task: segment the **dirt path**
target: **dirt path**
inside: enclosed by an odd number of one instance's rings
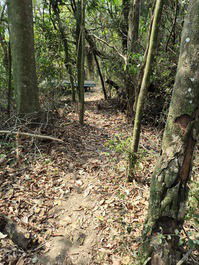
[[[87,93],[86,100],[85,126],[79,126],[77,115],[67,103],[59,112],[60,119],[56,121],[52,134],[64,140],[64,144],[52,143],[46,143],[35,145],[39,150],[38,154],[34,154],[29,167],[22,167],[18,169],[8,168],[2,173],[7,175],[8,180],[1,189],[4,203],[1,207],[1,211],[10,216],[21,225],[27,228],[39,238],[40,245],[43,245],[43,250],[32,252],[23,252],[20,257],[6,239],[2,245],[7,248],[7,252],[2,251],[2,261],[6,260],[4,255],[9,255],[17,262],[21,260],[26,264],[65,264],[78,265],[135,264],[133,253],[139,244],[141,227],[144,219],[148,195],[148,186],[136,182],[126,183],[126,158],[123,151],[129,143],[127,138],[131,132],[131,128],[126,122],[125,116],[115,109],[112,102],[103,102],[101,94],[97,91]],[[138,165],[138,174],[143,174],[146,179],[150,174],[153,167],[151,162],[153,156],[157,157],[156,149],[158,141],[156,136],[149,131],[145,130],[142,146],[147,139],[155,142],[149,142],[153,152],[147,160],[147,145],[145,149],[145,160]],[[30,153],[27,158],[30,160]],[[12,263],[20,265],[22,263]]]
[[[65,169],[66,176],[64,178],[64,183],[71,183],[72,186],[70,194],[67,200],[61,203],[61,207],[62,211],[58,218],[58,228],[56,232],[58,236],[51,239],[47,243],[49,251],[44,256],[43,264],[72,264],[76,265],[101,264],[126,264],[132,259],[130,256],[132,250],[122,250],[122,248],[129,248],[129,242],[136,245],[138,239],[132,239],[130,235],[133,228],[134,223],[140,225],[143,221],[143,209],[147,204],[145,198],[148,195],[147,188],[141,185],[140,188],[136,183],[132,184],[127,184],[125,180],[126,164],[124,156],[113,151],[106,147],[108,140],[118,137],[127,136],[130,132],[130,128],[126,123],[125,116],[112,108],[110,103],[102,103],[100,94],[97,90],[95,93],[88,93],[87,98],[85,120],[85,126],[81,127],[77,123],[73,128],[74,136],[70,135],[76,143],[74,149],[67,152],[73,151],[73,158]],[[70,114],[69,119],[77,122],[77,114]],[[70,126],[65,128],[66,141],[71,130]],[[132,197],[137,197],[134,207],[128,200]],[[135,218],[131,220],[131,210],[136,208]],[[118,246],[121,242],[124,244],[119,251]],[[140,210],[140,204],[143,204]]]

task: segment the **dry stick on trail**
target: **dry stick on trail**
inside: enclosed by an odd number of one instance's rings
[[[4,130],[0,130],[0,134],[10,134],[19,135],[33,137],[44,139],[52,140],[53,141],[57,141],[63,143],[64,143],[64,141],[60,139],[50,136],[35,134],[28,133],[15,131]]]

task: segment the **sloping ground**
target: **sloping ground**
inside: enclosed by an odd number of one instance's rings
[[[48,133],[62,139],[64,143],[51,142],[44,140],[37,140],[23,139],[17,163],[15,156],[15,146],[13,137],[9,141],[9,145],[2,145],[5,154],[7,149],[13,151],[2,158],[0,172],[0,196],[1,200],[0,211],[31,233],[31,237],[38,238],[39,246],[34,250],[23,250],[13,244],[5,235],[1,234],[0,264],[41,264],[102,265],[136,264],[136,251],[140,243],[140,235],[146,214],[149,193],[147,184],[158,156],[161,134],[155,129],[144,128],[141,144],[140,160],[137,166],[137,181],[126,183],[126,152],[129,145],[129,136],[131,132],[131,126],[126,123],[125,115],[116,110],[113,101],[107,102],[102,102],[100,94],[97,90],[93,93],[88,93],[86,106],[85,123],[84,127],[79,125],[77,115],[72,106],[66,104],[58,110],[58,116],[51,129]]]

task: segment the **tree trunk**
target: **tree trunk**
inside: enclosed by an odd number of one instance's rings
[[[122,22],[120,32],[122,35],[122,42],[123,52],[125,53],[127,50],[127,43],[128,27],[128,23],[129,7],[129,1],[131,0],[122,0]]]
[[[104,96],[104,99],[107,100],[107,95],[105,85],[104,79],[101,71],[98,59],[96,54],[94,52],[94,56],[97,67],[101,82],[103,92]]]
[[[63,24],[60,18],[59,9],[57,5],[54,5],[51,3],[54,13],[55,14],[58,25],[58,27],[60,34],[61,40],[63,44],[65,57],[64,61],[65,67],[68,72],[70,80],[70,82],[72,90],[72,101],[75,102],[75,92],[74,79],[72,71],[71,59],[70,59],[68,43],[65,32]]]
[[[7,77],[7,114],[10,115],[11,103],[12,92],[12,88],[11,84],[12,78],[11,59],[11,54],[10,41],[6,42],[5,36],[5,32],[1,32],[3,33],[0,33],[0,42],[3,52],[4,59],[3,57],[3,62]]]
[[[8,43],[8,60],[7,77],[7,83],[8,87],[7,94],[7,113],[10,117],[11,106],[12,92],[12,62],[11,53],[10,40]]]
[[[8,0],[8,14],[10,33],[11,46],[13,69],[13,77],[15,90],[16,92],[17,110],[19,114],[25,114],[37,112],[39,111],[39,95],[38,91],[36,71],[34,49],[33,23],[32,4],[32,0]]]
[[[153,60],[154,51],[156,46],[156,42],[158,33],[158,27],[160,20],[161,17],[164,0],[157,0],[155,10],[153,23],[148,52],[147,57],[146,64],[143,77],[140,91],[137,104],[136,110],[136,114],[134,123],[133,138],[132,148],[132,152],[137,152],[139,143],[141,126],[141,122],[144,104],[145,99],[147,94],[147,89],[148,83],[150,76],[151,68]]]
[[[180,250],[178,246],[179,240],[179,233],[183,225],[185,213],[185,209],[188,193],[188,182],[190,178],[194,148],[196,144],[199,130],[199,68],[198,64],[199,56],[199,23],[198,19],[199,9],[199,0],[194,0],[190,2],[188,12],[184,24],[182,35],[180,54],[177,73],[171,102],[166,126],[163,138],[162,147],[162,154],[157,164],[152,178],[150,194],[150,201],[147,220],[145,224],[143,236],[144,242],[142,249],[143,264],[148,257],[152,259],[146,264],[176,265],[181,257]]]
[[[127,42],[128,52],[132,52],[137,50],[137,46],[136,48],[138,37],[139,29],[139,25],[140,7],[140,0],[131,0],[129,12],[128,21],[128,37]]]
[[[131,0],[129,4],[128,23],[127,47],[127,63],[125,77],[125,84],[127,93],[127,97],[128,101],[127,104],[127,108],[128,116],[132,118],[134,114],[134,109],[133,109],[135,97],[135,83],[137,83],[132,81],[136,79],[136,77],[131,75],[130,70],[131,66],[133,63],[132,56],[138,49],[137,44],[138,44],[139,24],[139,12],[140,0]]]
[[[95,70],[94,57],[92,49],[89,44],[85,47],[85,48],[86,66],[87,64],[87,77],[85,77],[85,79],[90,80],[94,80]]]
[[[78,1],[77,14],[77,65],[78,79],[78,83],[79,103],[79,120],[80,124],[83,124],[84,120],[84,73],[84,68],[85,48],[85,4],[84,0],[80,0]]]

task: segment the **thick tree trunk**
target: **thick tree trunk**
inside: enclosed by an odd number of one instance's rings
[[[33,23],[32,4],[32,0],[8,0],[8,14],[10,33],[11,46],[13,69],[13,75],[14,85],[16,92],[17,108],[18,114],[24,114],[38,112],[39,110],[39,99],[37,82],[35,61],[34,48]]]
[[[198,19],[199,9],[199,0],[192,0],[189,5],[189,9],[185,21],[182,35],[180,55],[174,89],[166,126],[163,139],[162,148],[162,154],[157,164],[152,178],[150,194],[150,201],[147,220],[145,225],[143,234],[144,242],[142,250],[142,256],[145,260],[149,257],[151,257],[149,264],[176,265],[181,256],[180,251],[178,247],[179,237],[176,232],[181,230],[185,214],[185,208],[188,192],[188,182],[190,177],[194,148],[196,144],[199,130],[199,68],[198,64],[199,56],[199,23]]]
[[[79,0],[78,2],[77,15],[77,65],[78,79],[78,83],[79,103],[79,120],[80,124],[83,124],[84,120],[84,73],[84,69],[85,49],[85,4],[84,0]]]

